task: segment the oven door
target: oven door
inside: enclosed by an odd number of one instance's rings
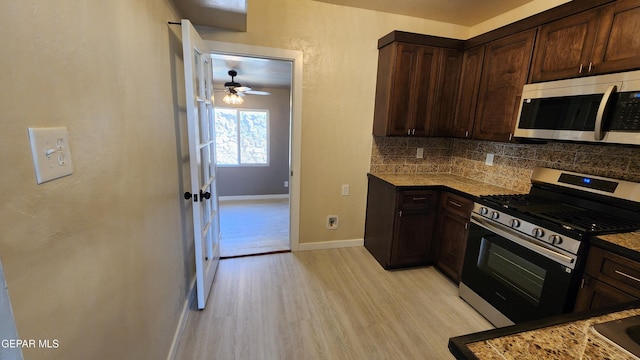
[[[576,277],[570,264],[575,264],[575,259],[560,253],[552,254],[548,248],[533,243],[523,244],[525,240],[513,241],[517,237],[524,237],[511,229],[499,224],[494,224],[481,218],[472,217],[463,269],[461,277],[462,286],[467,287],[503,315],[515,323],[542,318],[571,311],[575,294]],[[496,225],[493,231],[487,227]],[[564,263],[558,262],[564,259]]]

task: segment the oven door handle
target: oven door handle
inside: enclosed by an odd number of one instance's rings
[[[513,231],[501,224],[497,224],[486,220],[473,214],[472,213],[471,222],[507,239],[515,243],[531,250],[553,260],[566,264],[566,266],[572,269],[575,267],[575,259],[551,249],[535,243],[518,233]]]

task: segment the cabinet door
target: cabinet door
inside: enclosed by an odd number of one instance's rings
[[[468,219],[445,211],[439,217],[437,233],[438,233],[437,239],[439,244],[436,265],[442,271],[450,278],[457,283],[459,282],[466,248],[466,242],[468,234]]]
[[[476,112],[476,108],[484,58],[485,46],[479,46],[468,50],[464,53],[461,77],[457,98],[457,102],[452,132],[453,137],[467,138],[471,137]]]
[[[388,91],[390,91],[388,122],[388,135],[406,135],[411,122],[415,121],[414,107],[411,102],[415,95],[413,90],[415,73],[417,66],[417,50],[415,46],[411,46],[406,44],[398,43],[395,62],[394,62],[392,86]]]
[[[431,252],[432,244],[432,235],[435,216],[434,208],[411,210],[400,210],[397,215],[394,239],[391,256],[391,266],[397,266],[424,265],[431,261],[433,256]]]
[[[582,285],[578,293],[574,310],[575,312],[598,308],[627,302],[636,300],[638,299],[620,290],[601,281],[599,281],[587,275],[583,277]]]
[[[455,113],[457,94],[460,82],[463,53],[462,51],[453,49],[441,49],[440,63],[438,70],[438,76],[432,115],[431,120],[430,136],[439,136],[448,137],[452,135],[452,131]]]
[[[378,136],[388,136],[427,135],[429,128],[429,113],[434,100],[432,96],[435,86],[434,82],[436,78],[438,66],[437,58],[438,52],[437,48],[397,42],[386,46],[380,49],[379,53],[373,135]]]
[[[536,41],[535,50],[531,73],[530,82],[539,82],[574,77],[588,74],[593,67],[591,56],[598,28],[598,10],[593,10],[565,18],[548,24],[541,27]]]
[[[604,7],[601,19],[601,26],[597,38],[593,54],[594,70],[598,73],[604,73],[628,70],[640,68],[640,28],[640,0],[623,0]]]
[[[488,44],[486,48],[479,92],[477,112],[473,133],[474,139],[496,141],[510,141],[513,133],[523,87],[526,81],[531,59],[536,29],[533,29],[497,40]]]
[[[435,101],[436,83],[438,72],[438,61],[439,49],[433,47],[417,46],[417,58],[416,67],[414,71],[415,75],[411,94],[410,105],[412,108],[410,118],[409,127],[411,130],[411,135],[420,136],[425,136],[430,135],[431,117]]]

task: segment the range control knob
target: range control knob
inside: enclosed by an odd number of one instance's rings
[[[488,208],[484,207],[481,207],[480,210],[480,214],[483,215],[487,215],[489,211]]]
[[[535,237],[543,237],[544,235],[544,230],[540,228],[534,228],[532,231],[532,235]]]
[[[558,245],[562,243],[562,237],[558,235],[550,235],[549,237],[550,243],[554,245]]]
[[[519,228],[521,224],[520,220],[516,219],[512,219],[511,222],[511,227],[514,228]]]
[[[491,218],[495,220],[499,218],[500,214],[500,213],[496,211],[492,211],[491,214]]]

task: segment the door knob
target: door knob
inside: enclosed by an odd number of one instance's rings
[[[210,199],[211,195],[210,192],[205,192],[203,193],[201,189],[200,192],[200,196],[201,200],[202,198],[206,199]]]

